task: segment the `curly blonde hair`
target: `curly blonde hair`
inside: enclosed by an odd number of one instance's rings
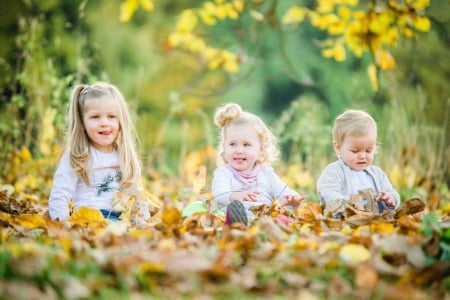
[[[251,113],[243,111],[240,105],[235,103],[227,103],[216,110],[214,117],[214,122],[220,129],[221,127],[217,152],[217,165],[220,166],[226,164],[224,153],[224,146],[227,131],[230,127],[237,126],[247,126],[254,129],[256,132],[262,147],[262,155],[257,160],[257,164],[271,165],[280,158],[280,149],[276,138],[261,119],[261,118]]]

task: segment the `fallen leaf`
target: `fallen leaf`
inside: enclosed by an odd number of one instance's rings
[[[368,249],[361,245],[357,244],[353,244],[349,243],[349,244],[344,245],[339,252],[339,257],[346,263],[352,265],[356,265],[366,261],[370,259],[371,255]]]

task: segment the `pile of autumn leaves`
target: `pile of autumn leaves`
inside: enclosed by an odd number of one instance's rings
[[[176,201],[168,200],[151,210],[152,217],[149,221],[137,223],[130,219],[114,222],[106,220],[94,210],[84,209],[64,222],[52,221],[46,216],[45,207],[33,199],[17,200],[5,191],[0,191],[1,246],[0,251],[0,294],[6,299],[71,299],[102,298],[119,295],[130,298],[147,295],[165,298],[184,296],[188,298],[215,297],[271,297],[276,295],[284,298],[311,299],[334,298],[344,299],[367,298],[394,299],[442,299],[450,296],[448,280],[450,261],[440,260],[444,246],[449,247],[449,241],[444,241],[437,228],[426,234],[422,231],[425,206],[419,199],[412,199],[405,202],[396,214],[378,216],[363,212],[350,215],[343,220],[325,217],[318,203],[305,203],[292,212],[285,211],[276,204],[255,211],[260,217],[247,228],[240,224],[224,227],[222,217],[208,213],[200,213],[184,218]],[[438,221],[440,225],[449,223],[449,211],[442,210]],[[288,215],[289,223],[279,222],[276,217],[282,213]]]

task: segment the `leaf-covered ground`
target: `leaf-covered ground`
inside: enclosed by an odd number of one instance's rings
[[[173,199],[160,200],[147,199],[152,218],[145,222],[129,214],[118,222],[105,221],[99,212],[87,209],[75,214],[66,222],[53,221],[48,218],[46,206],[32,197],[19,200],[5,190],[0,193],[1,246],[0,251],[0,294],[2,299],[180,299],[254,299],[450,299],[450,208],[448,204],[432,212],[418,198],[405,201],[398,213],[378,216],[363,212],[355,214],[350,211],[344,220],[325,217],[318,203],[305,203],[292,212],[285,211],[275,204],[271,207],[264,207],[255,212],[261,216],[246,228],[240,224],[224,227],[222,217],[208,213],[198,213],[183,219],[180,202]],[[289,222],[285,224],[276,218],[281,214],[287,215]]]

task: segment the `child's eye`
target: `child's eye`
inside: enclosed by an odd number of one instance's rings
[[[358,150],[351,150],[352,153],[357,154],[358,152]]]
[[[244,146],[247,147],[251,146],[251,144],[249,143],[244,143]]]

